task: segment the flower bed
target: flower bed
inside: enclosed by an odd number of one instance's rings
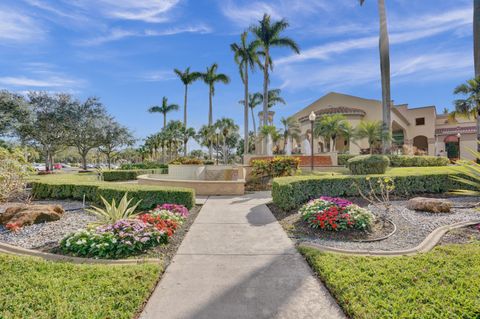
[[[299,212],[302,216],[302,218],[311,228],[333,231],[341,231],[349,229],[364,230],[368,230],[375,219],[373,214],[368,210],[360,207],[345,199],[322,196],[320,198],[312,200],[300,208]]]
[[[148,212],[139,215],[132,219],[122,219],[112,224],[103,225],[93,228],[78,231],[66,236],[60,243],[61,252],[76,256],[113,259],[128,257],[146,252],[149,249],[163,244],[167,244],[169,239],[184,222],[188,215],[188,209],[182,205],[170,204],[163,204]]]

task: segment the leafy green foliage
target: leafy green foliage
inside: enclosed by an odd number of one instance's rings
[[[445,157],[427,156],[400,155],[399,155],[384,155],[389,158],[391,167],[421,167],[442,166],[446,166],[450,164],[449,159]],[[338,165],[347,165],[347,161],[352,158],[359,155],[351,154],[338,154]]]
[[[9,200],[24,191],[26,182],[25,179],[28,174],[30,167],[21,151],[17,149],[11,151],[4,148],[0,147],[0,203]]]
[[[169,164],[174,165],[201,165],[203,164],[203,160],[197,158],[179,157],[169,163]]]
[[[436,318],[440,319],[461,318],[478,318],[480,314],[480,280],[478,276],[480,269],[480,244],[469,244],[467,245],[452,245],[439,247],[430,252],[410,257],[364,257],[322,253],[312,248],[301,247],[300,251],[334,296],[349,317],[358,319],[377,318]]]
[[[0,272],[2,276],[0,283],[0,296],[8,296],[8,298],[0,298],[0,318],[35,318],[39,319],[56,318],[70,319],[81,318],[101,319],[106,318],[131,319],[136,315],[154,287],[162,270],[162,266],[157,264],[145,264],[122,266],[100,265],[82,265],[44,261],[38,258],[22,257],[0,254]]]
[[[140,163],[134,163],[122,164],[120,167],[121,170],[134,170],[138,169],[142,170],[147,169],[168,169],[168,165],[166,164],[159,163],[155,162],[144,162]]]
[[[121,170],[105,170],[101,172],[103,177],[104,181],[123,181],[136,180],[138,176],[148,174],[165,174],[169,171],[164,168],[162,169],[143,169]]]
[[[258,177],[270,177],[291,176],[295,174],[298,168],[300,162],[299,158],[291,157],[276,157],[272,159],[262,160],[252,160],[251,164],[252,166],[252,175]]]
[[[388,157],[381,155],[359,155],[348,160],[347,165],[350,171],[354,175],[382,174],[384,174],[390,163]]]
[[[99,220],[97,224],[103,224],[114,223],[122,219],[127,219],[137,215],[134,213],[139,204],[140,204],[141,200],[136,203],[135,205],[131,206],[132,199],[128,200],[128,193],[125,194],[117,205],[114,197],[110,203],[101,196],[100,197],[103,203],[105,208],[100,208],[93,206],[92,209],[86,209],[86,211],[96,215]]]

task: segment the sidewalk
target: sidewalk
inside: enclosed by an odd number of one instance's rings
[[[161,319],[186,318],[190,319],[291,318],[345,318],[341,310],[325,288],[314,276],[306,263],[296,250],[293,244],[265,205],[270,199],[270,192],[260,192],[237,197],[221,196],[208,198],[199,214],[140,317],[144,319]]]

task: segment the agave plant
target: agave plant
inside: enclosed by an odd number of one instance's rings
[[[98,225],[109,224],[114,223],[122,219],[128,219],[138,215],[134,212],[137,207],[140,204],[141,200],[134,205],[130,206],[132,199],[128,200],[126,192],[120,201],[117,206],[115,199],[113,198],[110,204],[104,197],[100,196],[101,199],[104,204],[105,208],[99,208],[92,205],[92,209],[86,209],[86,211],[93,214],[97,216],[99,220],[91,225]]]
[[[452,179],[466,186],[469,189],[457,189],[450,192],[457,195],[472,196],[480,196],[480,164],[476,161],[459,161],[460,167],[454,169],[461,174],[456,176],[451,176]],[[480,159],[480,152],[473,150],[469,149],[469,151],[476,159]],[[480,144],[480,141],[476,142]]]

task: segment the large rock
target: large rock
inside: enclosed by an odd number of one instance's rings
[[[451,211],[452,206],[452,202],[446,199],[428,198],[420,197],[416,197],[409,200],[407,204],[407,208],[411,210],[421,211],[435,213],[447,213]]]
[[[11,224],[15,224],[20,227],[27,225],[29,225],[59,220],[64,213],[63,208],[59,205],[20,205],[7,208],[4,213],[0,214],[0,224],[4,225]]]

